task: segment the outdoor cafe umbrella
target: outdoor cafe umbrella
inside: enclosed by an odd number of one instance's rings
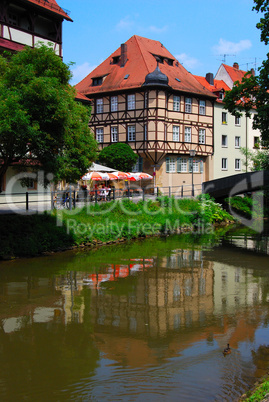
[[[113,173],[108,173],[110,172],[107,173],[108,179],[109,180],[116,180],[119,178]]]
[[[146,173],[140,172],[134,172],[132,173],[128,173],[130,177],[129,180],[133,181],[137,181],[147,179],[151,179],[154,177]]]
[[[130,178],[130,174],[128,173],[126,173],[121,171],[117,171],[112,173],[118,177],[118,179],[127,180]]]
[[[109,178],[108,173],[100,172],[90,171],[92,172],[89,172],[83,176],[82,175],[82,180],[89,181],[89,180],[98,181],[102,181],[109,180]]]

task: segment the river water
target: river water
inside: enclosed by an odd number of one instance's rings
[[[233,228],[208,236],[178,235],[162,238],[153,238],[87,251],[71,251],[34,259],[0,262],[0,401],[232,401],[236,401],[256,380],[266,373],[269,366],[269,290],[268,260],[269,248],[268,234],[259,235],[242,228]],[[232,352],[226,356],[222,353],[228,342]]]

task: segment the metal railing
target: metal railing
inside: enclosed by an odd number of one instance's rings
[[[79,190],[68,189],[59,191],[46,192],[28,191],[24,193],[11,193],[13,194],[0,193],[0,213],[4,211],[16,212],[27,211],[40,211],[67,208],[65,209],[71,209],[77,207],[81,207],[90,203],[96,203],[126,198],[136,201],[150,199],[156,199],[156,197],[165,196],[178,198],[182,198],[196,196],[201,193],[202,189],[201,185],[196,185],[192,187],[191,185],[183,185],[179,186],[158,187],[150,186],[138,188],[110,189]]]

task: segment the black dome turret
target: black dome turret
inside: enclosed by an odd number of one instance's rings
[[[145,80],[145,84],[144,82],[143,86],[168,86],[168,82],[169,80],[167,76],[163,73],[161,71],[159,67],[158,62],[157,65],[156,69],[152,72],[146,75]]]

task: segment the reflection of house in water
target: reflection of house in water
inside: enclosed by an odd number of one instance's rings
[[[194,322],[204,321],[205,314],[213,314],[213,271],[208,262],[205,267],[201,262],[200,251],[185,250],[173,251],[173,256],[165,257],[160,261],[156,260],[154,268],[143,271],[136,277],[136,281],[126,294],[116,297],[114,293],[108,291],[102,293],[96,288],[92,290],[91,309],[91,316],[96,326],[101,328],[114,327],[116,331],[127,333],[146,334],[153,336],[163,336],[169,331],[177,330],[182,326],[188,327]],[[192,260],[192,269],[183,270],[189,265]]]
[[[2,306],[0,312],[0,320],[2,320],[3,329],[5,333],[9,333],[16,331],[29,324],[38,323],[47,323],[61,319],[64,313],[63,298],[61,292],[55,292],[55,284],[52,278],[46,278],[30,277],[31,276],[5,282],[1,282],[0,293],[0,305]]]

